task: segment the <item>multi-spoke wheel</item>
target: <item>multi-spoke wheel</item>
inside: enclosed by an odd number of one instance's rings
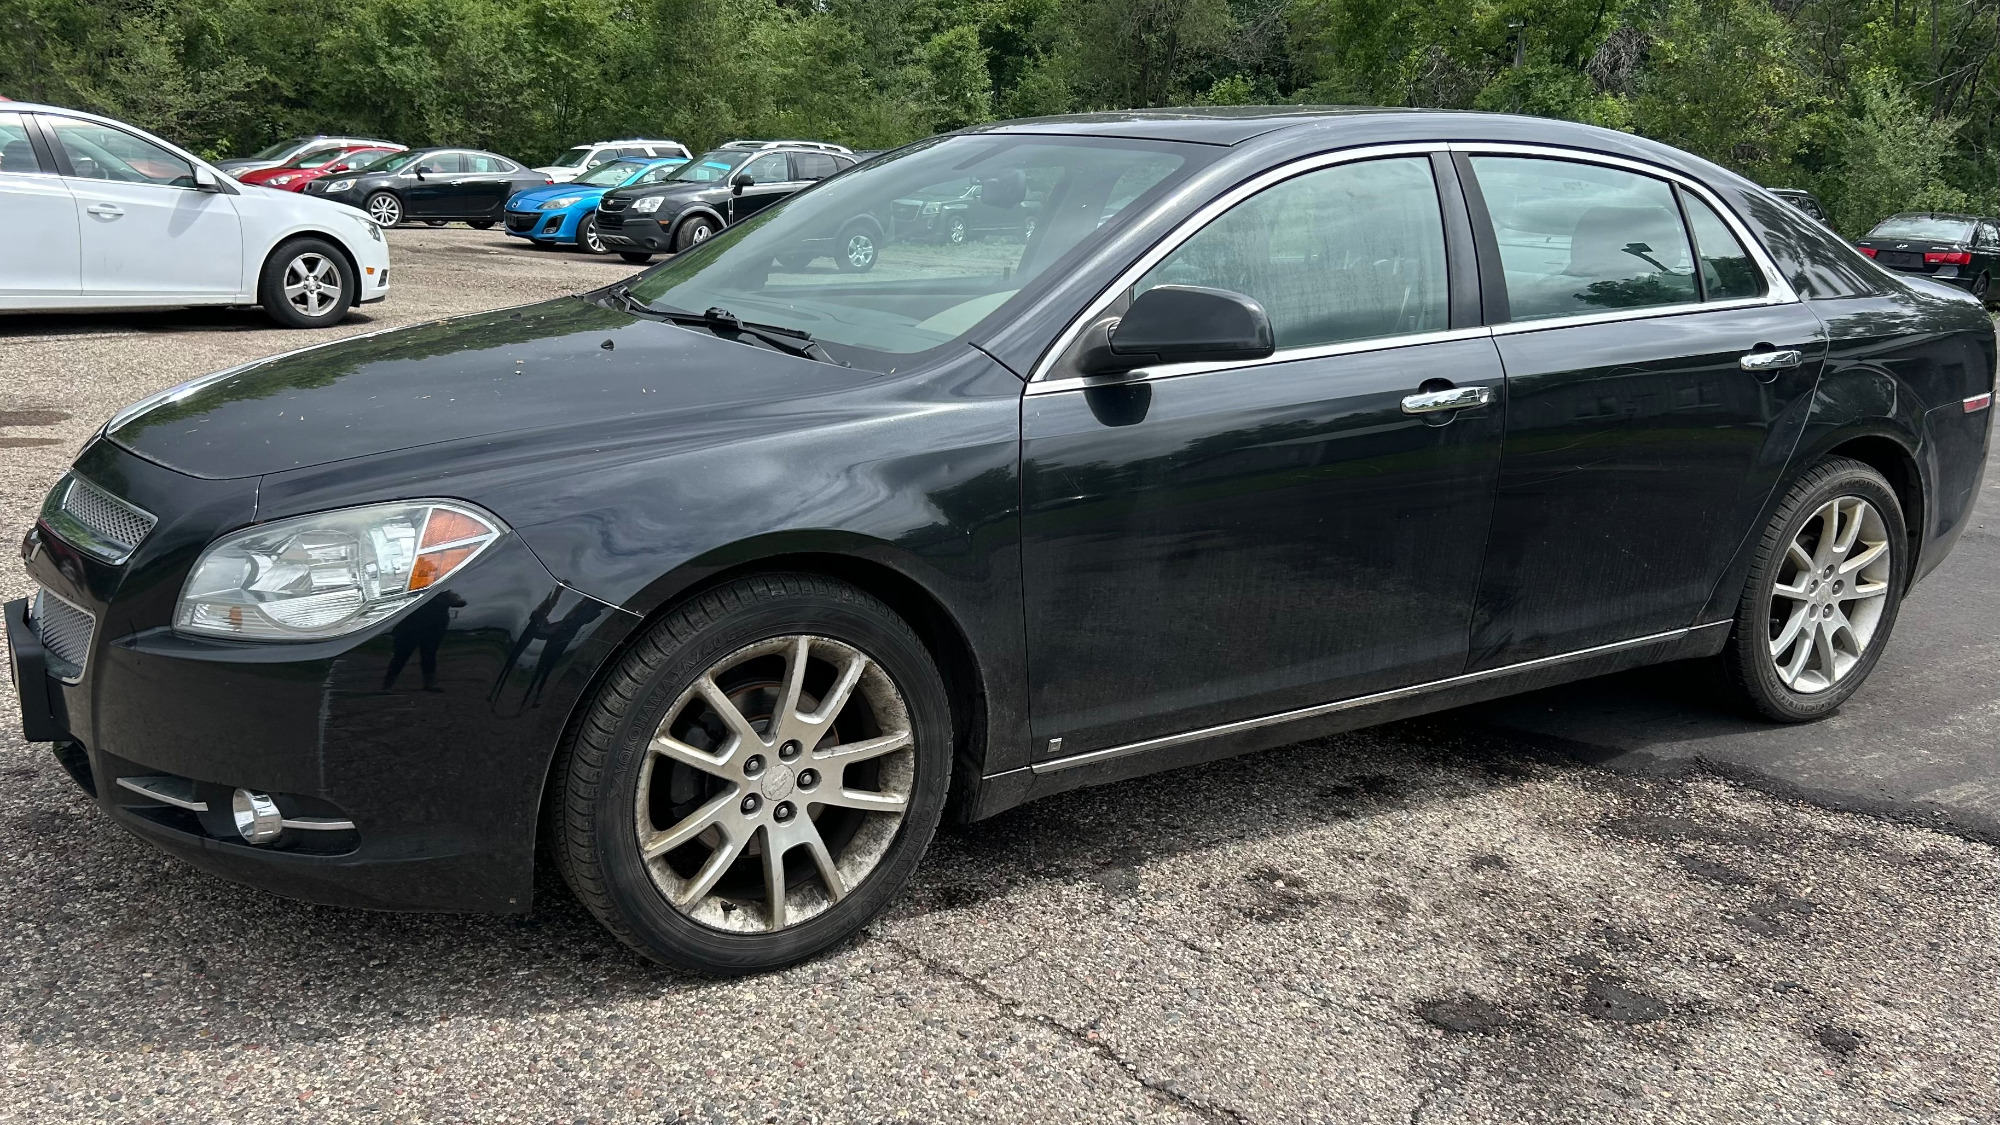
[[[1826,714],[1856,691],[1880,653],[1893,624],[1905,579],[1907,536],[1897,495],[1875,469],[1854,460],[1833,457],[1810,470],[1787,495],[1761,542],[1726,655],[1732,679],[1756,709],[1771,718],[1795,722]]]
[[[323,327],[339,321],[353,304],[357,286],[352,265],[330,245],[319,239],[299,239],[279,247],[266,262],[260,277],[259,300],[269,317],[290,327]]]
[[[365,202],[365,208],[369,215],[381,226],[386,228],[398,226],[404,218],[403,208],[399,198],[392,193],[384,191],[369,196]]]
[[[759,971],[808,956],[856,930],[885,905],[915,869],[942,809],[951,755],[949,709],[931,655],[900,616],[860,590],[817,576],[780,574],[747,578],[705,594],[662,618],[613,675],[566,753],[550,808],[551,848],[576,894],[622,939],[661,963],[717,973]]]
[[[838,250],[834,258],[837,267],[846,272],[868,272],[875,266],[878,255],[878,245],[874,232],[860,223],[843,230],[838,239]]]

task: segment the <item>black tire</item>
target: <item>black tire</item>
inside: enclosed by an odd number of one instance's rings
[[[495,222],[491,220],[479,220],[477,221],[468,221],[467,225],[473,229],[478,230],[487,230],[495,227]]]
[[[866,224],[856,223],[844,229],[838,237],[833,258],[838,268],[844,272],[868,272],[874,268],[880,253],[880,241],[874,230]]]
[[[393,227],[401,225],[407,217],[401,199],[392,192],[381,191],[371,194],[364,202],[364,208],[382,227]]]
[[[352,308],[360,289],[354,267],[339,249],[322,239],[300,238],[283,243],[272,252],[261,269],[258,289],[259,303],[270,318],[282,326],[296,328],[324,328],[340,322]],[[287,275],[297,272],[297,283],[310,283],[311,291],[287,295],[287,286],[296,282]],[[338,291],[328,296],[325,282],[337,277]],[[328,303],[314,311],[323,301]]]
[[[1990,275],[1982,274],[1973,283],[1970,292],[1985,305],[1991,305],[1993,300],[1990,290]]]
[[[850,936],[886,907],[910,878],[934,834],[947,797],[953,729],[943,682],[923,642],[893,610],[861,590],[815,574],[778,573],[741,578],[699,595],[652,624],[596,691],[583,720],[560,752],[544,820],[555,864],[578,899],[620,940],[662,965],[715,975],[734,975],[771,970],[811,956]],[[874,865],[843,897],[794,925],[760,932],[738,932],[705,925],[667,900],[639,849],[639,778],[655,777],[648,801],[657,801],[661,775],[645,775],[651,741],[698,679],[759,641],[795,634],[828,638],[862,652],[885,674],[904,703],[913,744],[906,809]],[[745,850],[734,863],[759,862]]]
[[[1879,472],[1861,461],[1832,456],[1815,465],[1791,486],[1759,541],[1722,661],[1726,679],[1742,702],[1761,717],[1780,722],[1807,722],[1832,713],[1858,690],[1886,647],[1909,582],[1910,548],[1903,510],[1894,490]],[[1791,545],[1817,518],[1823,508],[1837,499],[1856,498],[1866,501],[1880,518],[1889,564],[1882,606],[1858,659],[1829,685],[1810,691],[1794,691],[1781,676],[1770,648],[1786,634],[1774,617],[1774,589],[1784,571],[1804,565],[1787,561]],[[1843,621],[1857,602],[1839,604]],[[1806,576],[1818,583],[1818,575],[1809,571]]]
[[[441,228],[448,225],[449,220],[426,220],[425,225],[432,228]]]
[[[596,218],[594,212],[585,216],[579,223],[576,239],[576,248],[582,253],[594,255],[604,255],[609,253],[609,248],[604,244],[598,231]]]
[[[648,252],[620,251],[619,256],[627,263],[643,265],[652,261],[654,255]]]
[[[676,233],[674,243],[677,252],[684,252],[704,242],[716,232],[717,228],[713,220],[703,215],[694,215],[685,220]]]

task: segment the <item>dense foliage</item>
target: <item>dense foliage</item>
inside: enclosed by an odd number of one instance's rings
[[[1851,233],[1892,209],[2000,207],[2000,0],[338,0],[0,0],[0,94],[94,109],[149,127],[208,154],[243,154],[287,133],[335,130],[484,146],[538,163],[574,142],[629,135],[672,136],[699,147],[737,136],[814,136],[874,148],[992,118],[1094,109],[1182,104],[1353,103],[1509,110],[1584,120],[1681,144],[1768,184],[1814,189]]]

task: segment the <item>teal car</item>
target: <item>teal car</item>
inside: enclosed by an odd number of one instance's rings
[[[603,164],[570,182],[538,187],[516,193],[505,203],[505,232],[545,246],[574,246],[592,254],[604,254],[608,250],[597,234],[596,213],[601,196],[612,188],[649,184],[666,178],[675,169],[687,162],[684,157],[648,159],[626,159]]]

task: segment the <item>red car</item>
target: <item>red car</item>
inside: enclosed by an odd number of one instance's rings
[[[306,184],[326,174],[356,170],[394,152],[404,151],[404,146],[379,144],[370,146],[318,151],[302,154],[281,165],[243,172],[235,177],[239,182],[299,192],[304,190]]]

